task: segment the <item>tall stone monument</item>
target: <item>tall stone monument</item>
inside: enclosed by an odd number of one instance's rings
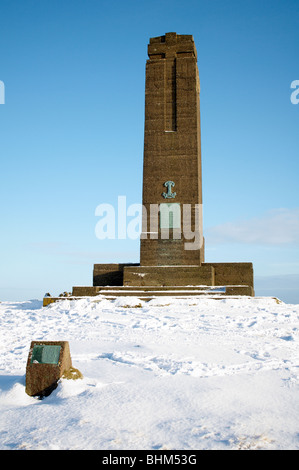
[[[167,32],[164,36],[151,38],[148,47],[148,59],[146,65],[145,106],[144,156],[143,175],[143,204],[146,215],[141,236],[140,257],[140,267],[125,268],[124,282],[128,285],[138,284],[142,281],[146,285],[166,285],[213,284],[213,267],[202,265],[204,258],[203,227],[202,220],[202,180],[201,157],[200,114],[199,93],[200,89],[196,50],[193,37],[189,35],[179,35]]]
[[[168,33],[164,36],[151,39],[148,48],[149,59],[146,65],[145,108],[144,156],[143,179],[143,204],[149,219],[149,214],[153,217],[154,205],[160,205],[160,221],[156,235],[152,230],[148,219],[141,238],[141,266],[160,266],[165,265],[188,266],[200,265],[204,260],[201,207],[202,203],[201,143],[200,130],[199,81],[197,63],[197,54],[192,36]],[[184,204],[189,206],[190,226],[182,230]],[[187,249],[190,242],[185,235],[188,228],[197,243],[197,249]],[[195,224],[195,212],[198,208],[197,228]],[[177,229],[178,233],[166,233]]]
[[[140,264],[95,264],[93,274],[93,287],[73,287],[73,296],[94,295],[113,291],[115,295],[142,291],[151,292],[172,287],[176,289],[197,292],[205,286],[209,288],[221,287],[225,295],[254,295],[253,284],[253,263],[205,263],[202,212],[202,182],[200,116],[200,86],[197,62],[197,54],[193,37],[170,32],[162,36],[151,38],[148,47],[148,59],[146,65],[143,186],[143,201],[144,213],[140,243]]]

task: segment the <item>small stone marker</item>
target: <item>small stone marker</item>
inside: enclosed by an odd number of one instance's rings
[[[37,396],[41,397],[48,396],[57,386],[58,380],[66,373],[72,369],[72,363],[68,341],[32,341],[31,344],[27,362],[26,373],[26,393],[31,396]]]

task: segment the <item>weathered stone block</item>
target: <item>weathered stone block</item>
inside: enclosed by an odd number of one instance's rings
[[[66,341],[32,341],[31,344],[27,362],[26,373],[26,393],[31,396],[37,396],[41,397],[49,395],[56,387],[59,379],[61,378],[63,374],[71,369],[72,363],[70,354],[69,343]]]
[[[178,286],[199,285],[212,286],[214,283],[214,269],[210,266],[203,267],[197,266],[142,266],[138,267],[125,267],[124,272],[124,286]]]
[[[95,286],[92,287],[88,286],[74,286],[72,292],[72,296],[76,297],[77,296],[94,296],[98,295],[99,288]]]
[[[244,262],[238,262],[234,263],[203,263],[202,266],[212,266],[215,270],[215,286],[228,286],[237,285],[254,286],[254,279],[253,264]]]
[[[235,295],[240,296],[238,295],[249,296],[254,296],[254,290],[252,286],[226,286],[226,295],[230,295],[235,296]]]
[[[93,272],[93,286],[108,286],[110,285],[115,286],[119,286],[123,285],[123,271],[125,266],[134,266],[134,264],[117,264],[112,263],[108,264],[95,264]],[[89,294],[92,295],[94,294]]]

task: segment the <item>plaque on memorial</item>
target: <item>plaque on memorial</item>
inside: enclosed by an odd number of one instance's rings
[[[61,346],[55,345],[40,344],[36,344],[33,348],[31,360],[31,363],[50,364],[58,364],[60,354]]]

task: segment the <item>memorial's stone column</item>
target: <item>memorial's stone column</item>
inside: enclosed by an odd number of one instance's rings
[[[185,266],[199,266],[204,260],[202,221],[202,192],[200,124],[199,81],[196,50],[192,35],[178,35],[174,33],[168,33],[163,36],[151,38],[148,47],[149,58],[146,65],[145,106],[144,160],[143,175],[143,204],[146,209],[147,220],[142,229],[140,266],[148,266],[178,265]]]

